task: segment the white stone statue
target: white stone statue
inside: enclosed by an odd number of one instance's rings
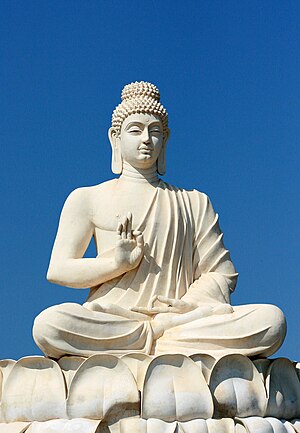
[[[230,296],[236,285],[237,276],[228,251],[224,247],[217,216],[207,196],[195,190],[187,191],[165,183],[157,176],[165,174],[166,145],[169,137],[168,114],[161,104],[158,88],[149,83],[137,82],[125,86],[122,93],[122,101],[114,111],[109,136],[112,148],[112,170],[121,177],[94,186],[76,189],[69,196],[63,209],[48,271],[48,281],[77,289],[91,287],[87,302],[82,306],[71,302],[48,308],[35,319],[33,333],[36,343],[47,356],[59,358],[67,354],[87,357],[99,353],[121,355],[134,352],[149,354],[179,353],[189,355],[200,352],[219,357],[225,354],[236,353],[249,356],[270,356],[280,347],[285,337],[286,327],[284,315],[277,307],[270,305],[250,305],[231,307]],[[99,253],[96,258],[82,258],[93,236]]]

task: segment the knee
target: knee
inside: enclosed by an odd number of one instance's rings
[[[49,341],[54,341],[58,338],[57,331],[59,328],[58,324],[59,318],[58,310],[60,306],[52,306],[43,311],[36,317],[34,321],[32,330],[33,338],[38,347],[46,354],[46,348],[48,345]]]
[[[282,344],[286,335],[287,330],[287,326],[286,321],[284,314],[281,309],[276,306],[272,305],[262,305],[263,312],[262,310],[262,316],[267,325],[269,329],[269,338],[271,339],[274,346],[277,350]]]
[[[275,332],[281,335],[286,335],[286,320],[284,314],[281,309],[274,305],[267,305],[265,306],[266,312],[265,310],[266,320],[268,320],[269,321]]]
[[[42,343],[47,337],[48,336],[50,327],[49,326],[49,317],[51,313],[49,312],[50,308],[48,308],[40,313],[34,320],[32,332],[34,340],[39,347],[40,347],[40,343]]]

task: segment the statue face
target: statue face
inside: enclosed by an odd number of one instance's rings
[[[155,115],[139,113],[141,114],[132,114],[125,119],[122,125],[119,140],[120,138],[120,147],[123,160],[127,162],[135,168],[149,168],[155,165],[163,145],[163,130],[162,123],[159,117]]]

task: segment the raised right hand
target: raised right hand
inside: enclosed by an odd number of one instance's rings
[[[117,241],[115,249],[115,262],[117,267],[125,272],[132,270],[138,266],[143,256],[144,248],[144,243],[143,234],[139,231],[132,231],[132,215],[129,211],[128,216],[123,218],[122,222],[119,223],[117,229]]]

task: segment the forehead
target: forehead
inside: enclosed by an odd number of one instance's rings
[[[159,123],[162,127],[162,123],[160,117],[156,115],[148,113],[136,113],[129,115],[124,121],[121,128],[122,131],[128,125],[131,123],[138,123],[146,125],[154,123]]]

